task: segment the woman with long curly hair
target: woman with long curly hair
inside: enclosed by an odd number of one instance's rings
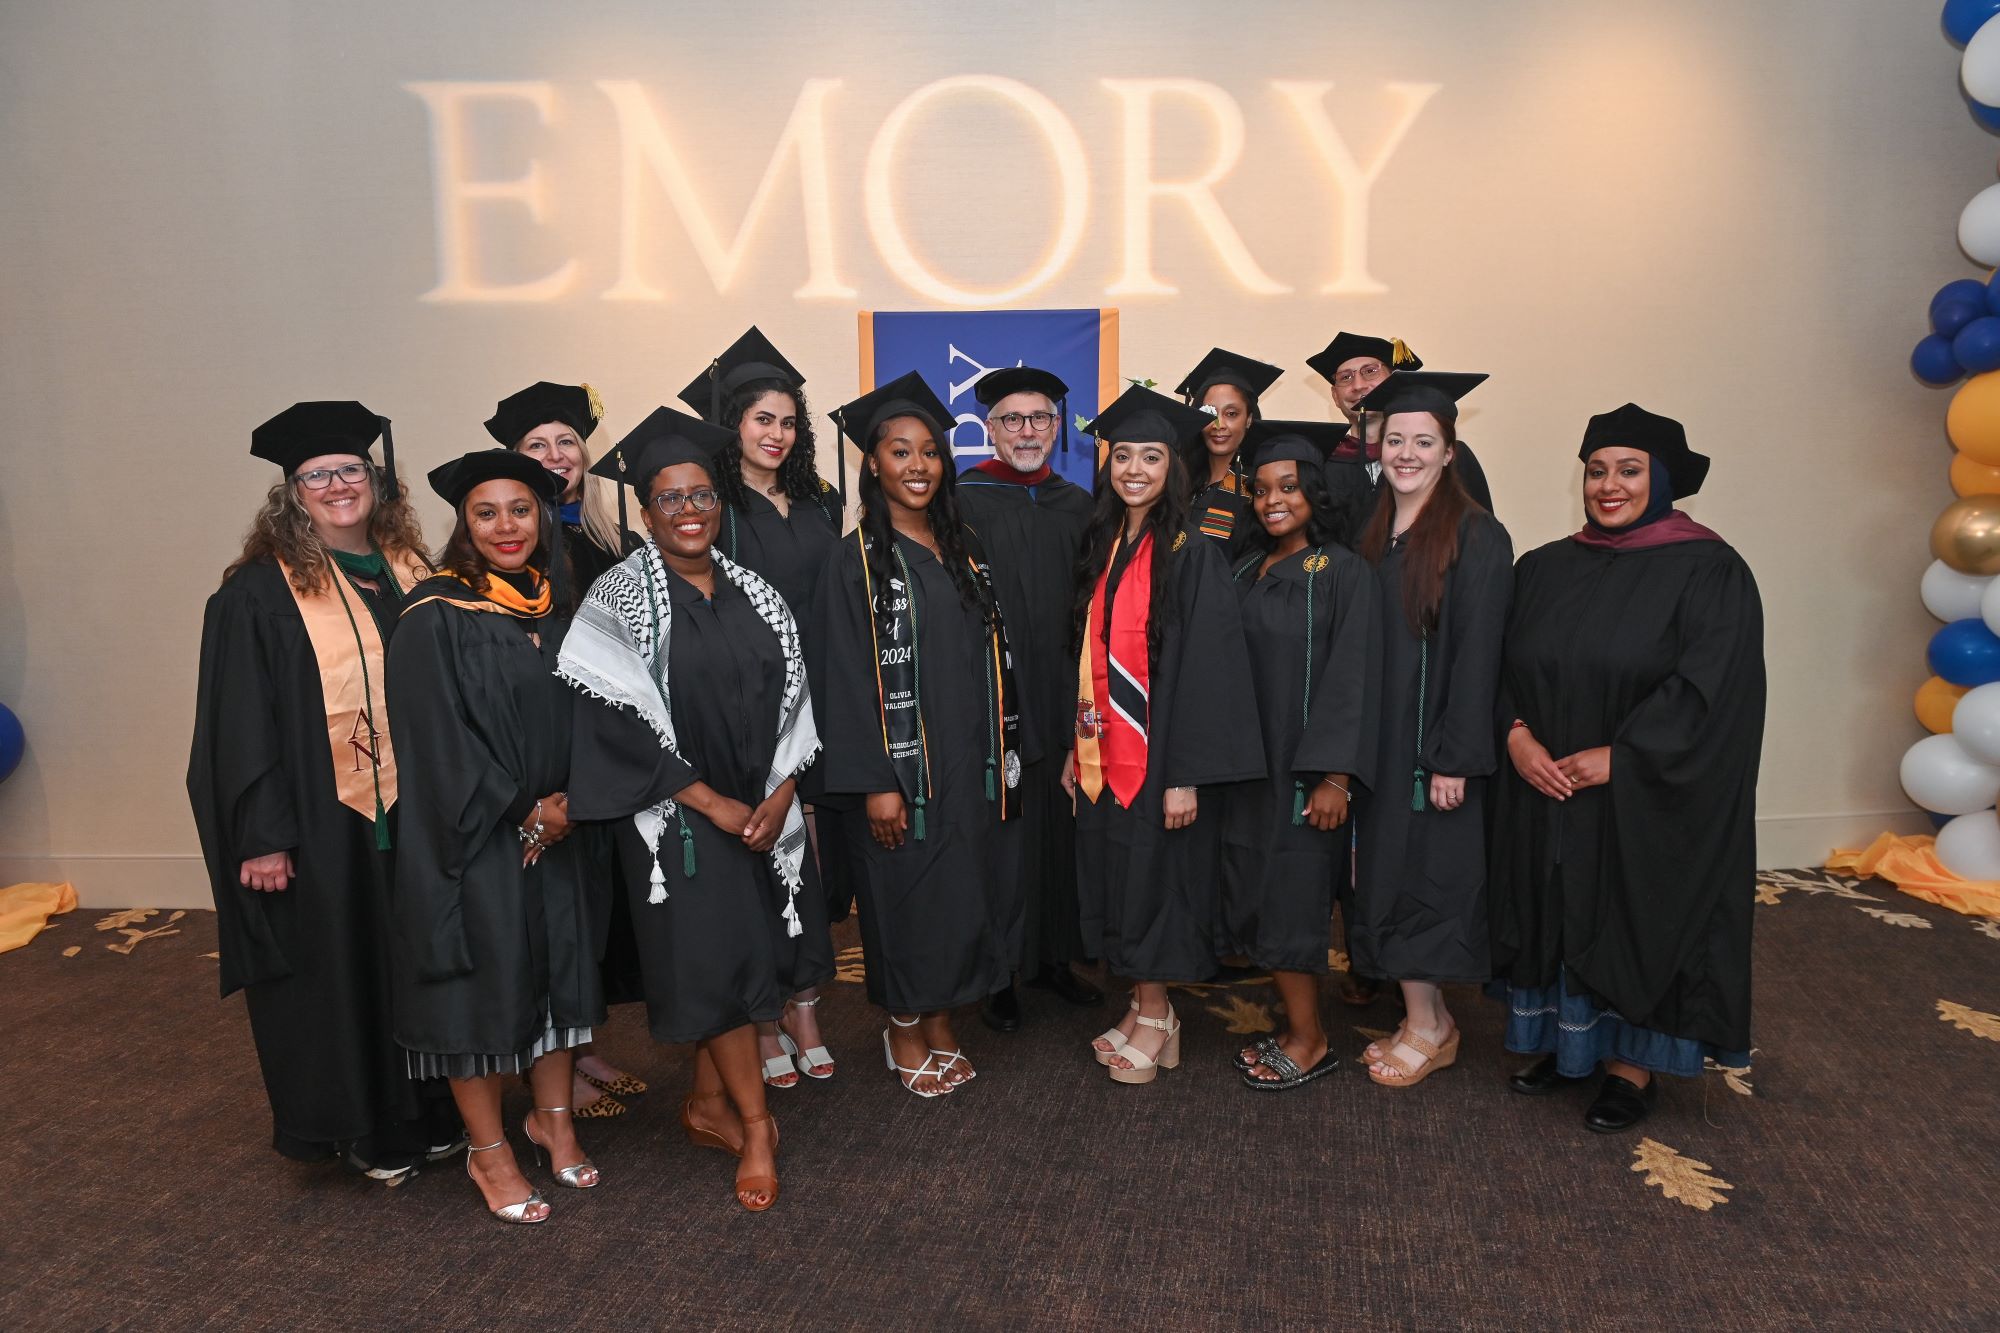
[[[735,438],[715,453],[713,483],[722,501],[716,549],[774,586],[802,627],[813,623],[813,599],[820,573],[841,541],[841,496],[818,474],[812,418],[803,388],[804,377],[756,327],[751,327],[682,390],[680,400]],[[765,1083],[778,1090],[797,1086],[802,1076],[820,1080],[832,1077],[836,1064],[822,1038],[817,1010],[821,988],[835,973],[828,919],[836,911],[843,915],[852,895],[848,848],[835,810],[819,817],[825,798],[816,768],[802,777],[824,890],[803,908],[804,945],[787,951],[797,970],[790,978],[790,998],[780,1022],[758,1024]]]
[[[1218,544],[1230,569],[1257,544],[1259,529],[1251,498],[1252,458],[1245,446],[1249,431],[1262,419],[1260,397],[1283,373],[1281,368],[1220,347],[1211,349],[1175,389],[1184,402],[1208,415],[1206,427],[1181,447],[1181,461],[1186,471],[1190,532]]]
[[[1243,781],[1263,773],[1262,755],[1238,604],[1217,544],[1186,535],[1186,480],[1179,453],[1200,437],[1208,415],[1136,384],[1087,427],[1109,447],[1076,581],[1073,641],[1079,651],[1076,742],[1064,782],[1076,796],[1078,881],[1083,933],[1113,973],[1136,982],[1127,1013],[1090,1045],[1115,1082],[1143,1085],[1179,1063],[1180,1028],[1167,996],[1169,983],[1206,981],[1216,972],[1221,810],[1204,786]]]
[[[195,725],[187,782],[218,917],[222,995],[242,990],[271,1105],[275,1150],[301,1162],[339,1157],[378,1180],[398,1180],[426,1155],[452,1152],[463,1141],[447,1095],[410,1079],[391,1031],[389,949],[398,772],[384,685],[386,649],[407,591],[432,571],[416,518],[397,485],[383,419],[357,402],[297,403],[254,430],[251,454],[283,469],[204,614]],[[377,468],[369,451],[383,437],[388,468]]]
[[[957,511],[947,409],[914,371],[837,410],[834,417],[862,451],[859,525],[824,570],[815,601],[815,628],[806,637],[825,704],[824,785],[831,793],[865,797],[864,808],[845,815],[855,856],[868,997],[889,1014],[883,1038],[886,1062],[910,1092],[927,1098],[953,1092],[975,1076],[953,1031],[951,1009],[985,1000],[1007,977],[993,851],[1001,820],[1017,817],[1023,739],[1004,631],[981,549]]]
[[[1351,934],[1354,968],[1363,975],[1399,982],[1407,1016],[1394,1034],[1365,1048],[1371,1080],[1386,1087],[1409,1088],[1456,1061],[1461,1038],[1442,994],[1445,983],[1483,983],[1491,975],[1486,892],[1486,790],[1499,758],[1495,703],[1512,578],[1511,543],[1505,529],[1466,492],[1456,468],[1457,401],[1486,376],[1422,371],[1394,373],[1362,402],[1363,410],[1382,413],[1383,488],[1361,537],[1359,554],[1375,567],[1379,596],[1380,699],[1373,787],[1357,805],[1356,918]]]

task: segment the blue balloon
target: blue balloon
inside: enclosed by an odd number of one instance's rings
[[[1988,315],[1968,323],[1953,340],[1953,354],[1968,373],[1978,374],[2000,369],[2000,317]]]
[[[1929,315],[1934,330],[1948,338],[1953,337],[1968,323],[1986,313],[1987,288],[1985,283],[1971,279],[1960,279],[1946,284],[1938,290],[1930,302]]]
[[[1911,368],[1917,378],[1928,384],[1939,386],[1953,384],[1964,373],[1954,352],[1952,340],[1935,333],[1925,337],[1916,345],[1911,357]]]
[[[18,717],[4,705],[0,703],[0,781],[4,781],[17,767],[23,755],[25,746],[25,734]]]
[[[1967,103],[1976,121],[1983,127],[1991,131],[2000,132],[2000,107],[1989,106],[1968,99]]]
[[[2000,11],[2000,0],[1946,0],[1942,17],[1943,26],[1951,40],[1959,46],[1965,46],[1982,26]]]
[[[1928,647],[1927,659],[1933,673],[1956,685],[1971,687],[2000,681],[2000,637],[1996,637],[1980,618],[1973,617],[1947,623],[1935,633]]]
[[[1924,812],[1933,824],[1935,828],[1940,830],[1956,816],[1947,815],[1929,811]]]

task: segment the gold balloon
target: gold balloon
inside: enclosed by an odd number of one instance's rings
[[[1976,461],[1965,454],[1955,454],[1950,465],[1949,475],[1952,488],[1957,495],[2000,494],[2000,467],[1989,466]]]
[[[1933,676],[1924,682],[1916,692],[1914,702],[1916,715],[1921,724],[1933,734],[1943,734],[1951,731],[1954,710],[1959,699],[1969,692],[1970,687],[1953,685],[1940,677]]]
[[[1957,499],[1943,511],[1934,524],[1930,541],[1933,555],[1958,572],[1980,576],[2000,575],[2000,495],[1974,495]]]

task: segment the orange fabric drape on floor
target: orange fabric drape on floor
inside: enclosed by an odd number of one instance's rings
[[[0,888],[0,954],[24,946],[43,930],[50,916],[71,912],[79,905],[73,888],[68,882],[58,883],[22,883]]]
[[[1883,833],[1867,849],[1835,851],[1824,864],[1827,870],[1888,879],[1905,893],[1968,915],[2000,916],[2000,883],[1962,880],[1944,867],[1935,854],[1933,837]]]

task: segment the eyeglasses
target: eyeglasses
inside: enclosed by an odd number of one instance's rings
[[[666,490],[652,497],[649,503],[664,516],[671,517],[678,515],[687,507],[691,506],[696,512],[705,513],[714,510],[718,503],[718,495],[712,488],[703,487],[687,492],[676,490]]]
[[[1335,374],[1333,382],[1337,385],[1345,387],[1360,382],[1370,382],[1381,379],[1387,373],[1386,368],[1377,363],[1357,370],[1340,370]]]
[[[989,423],[997,424],[1010,431],[1020,431],[1025,424],[1037,432],[1047,430],[1058,421],[1057,413],[1044,411],[1036,411],[1029,413],[1010,412],[988,418]]]
[[[336,477],[345,484],[359,485],[369,478],[372,470],[369,464],[356,462],[331,469],[316,469],[295,474],[294,479],[308,490],[325,490]]]

